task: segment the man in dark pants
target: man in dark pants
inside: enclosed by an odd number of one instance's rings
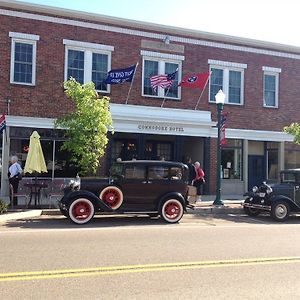
[[[22,169],[18,162],[18,157],[16,156],[12,156],[10,160],[11,164],[11,165],[9,168],[9,174],[8,172],[9,178],[9,182],[11,186],[12,184],[13,192],[14,194],[18,192],[18,187],[22,172]],[[11,199],[11,204],[14,206],[18,205],[18,201],[17,197],[13,197],[13,199]]]
[[[189,181],[188,179],[189,185],[192,185],[192,183],[196,176],[196,173],[194,165],[193,166],[191,157],[186,157],[186,158],[185,162],[189,169]]]

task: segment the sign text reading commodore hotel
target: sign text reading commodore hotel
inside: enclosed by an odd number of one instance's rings
[[[184,128],[183,127],[169,126],[162,125],[144,124],[139,124],[138,127],[139,130],[148,131],[165,132],[184,132]]]

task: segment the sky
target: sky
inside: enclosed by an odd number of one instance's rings
[[[204,31],[261,40],[290,45],[300,46],[300,38],[299,34],[300,20],[299,21],[300,4],[300,0],[190,0],[188,1],[178,0],[75,0],[23,0],[23,2],[28,2],[83,11],[136,20]]]

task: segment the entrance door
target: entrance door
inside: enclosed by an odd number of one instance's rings
[[[263,155],[249,155],[248,158],[248,189],[250,190],[254,185],[259,186],[266,179],[265,172],[264,161],[265,159]]]

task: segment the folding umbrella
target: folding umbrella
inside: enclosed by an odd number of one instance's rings
[[[24,173],[34,173],[35,177],[35,186],[34,184],[35,192],[35,205],[39,197],[37,190],[38,186],[37,181],[37,173],[47,172],[47,168],[46,166],[44,157],[40,141],[40,136],[37,131],[34,131],[30,137],[29,150],[26,161],[24,169]],[[31,203],[31,199],[30,197],[30,201]],[[32,196],[32,191],[31,194]]]

